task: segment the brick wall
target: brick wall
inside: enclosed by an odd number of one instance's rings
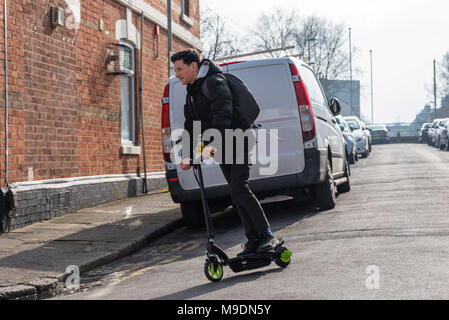
[[[52,26],[50,18],[51,5],[57,5],[63,8],[67,7],[65,0],[8,0],[9,102],[9,182],[27,181],[29,170],[33,172],[35,180],[98,175],[136,173],[139,166],[143,172],[143,154],[137,156],[120,154],[121,139],[120,132],[120,76],[106,76],[106,46],[110,43],[117,43],[115,25],[116,20],[126,19],[126,8],[113,0],[81,0],[81,23],[78,30]],[[153,35],[155,25],[146,19],[144,26],[143,65],[143,93],[145,136],[147,159],[147,171],[152,172],[164,171],[161,149],[160,121],[161,111],[160,99],[167,76],[167,33],[162,30],[159,39],[159,56],[155,57],[156,41]],[[190,0],[190,17],[196,22],[192,28],[180,21],[181,0],[173,0],[173,20],[199,37],[199,0]],[[3,10],[2,6],[0,28],[0,86],[4,89],[4,65]],[[4,108],[0,110],[0,168],[4,171]],[[160,12],[166,13],[166,0],[145,0]],[[174,51],[190,47],[174,37]],[[136,124],[140,123],[139,115],[138,84],[136,82]],[[133,23],[140,33],[140,16],[133,13]],[[141,145],[140,130],[138,125],[136,131],[137,145]],[[0,89],[0,103],[4,106],[4,90]],[[104,31],[99,30],[99,19],[104,21]],[[138,70],[140,52],[136,50],[137,61],[136,70]]]

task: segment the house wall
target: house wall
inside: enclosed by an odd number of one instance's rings
[[[136,174],[143,171],[143,151],[141,139],[139,100],[139,84],[141,12],[144,11],[143,70],[143,106],[147,173],[160,173],[164,171],[161,142],[161,98],[168,75],[168,58],[167,9],[165,0],[7,0],[8,12],[9,121],[8,136],[8,182],[19,186],[15,190],[19,203],[12,225],[18,227],[54,216],[75,211],[82,203],[83,207],[132,195],[141,194],[141,181],[136,181]],[[121,140],[120,117],[121,104],[120,76],[106,75],[106,47],[119,42],[121,37],[136,46],[135,107],[136,139],[133,154],[124,154]],[[172,8],[173,26],[173,51],[190,48],[201,49],[199,18],[199,0],[190,0],[189,25],[181,17],[181,0],[173,0]],[[5,106],[4,49],[4,12],[2,4],[0,11],[0,104]],[[5,177],[5,108],[0,108],[0,178],[3,183]],[[54,27],[51,23],[51,5],[65,9],[65,25]],[[72,187],[75,183],[62,187],[50,181],[78,177],[93,177],[93,181],[83,180],[83,187]],[[92,202],[88,185],[96,185],[95,176],[104,176]],[[156,174],[159,179],[148,184],[157,188],[164,186],[164,178]],[[113,176],[111,189],[103,179],[109,175]],[[160,25],[160,35],[156,39],[154,31],[156,24]],[[31,181],[46,181],[44,185],[26,184]],[[123,175],[124,182],[116,183],[117,175]]]
[[[52,27],[50,18],[52,5],[68,8],[66,0],[8,0],[9,64],[9,182],[19,182],[31,180],[42,180],[96,175],[137,173],[139,166],[143,171],[143,155],[121,155],[120,114],[120,76],[106,75],[106,47],[111,43],[118,43],[116,26],[118,20],[126,20],[131,16],[131,23],[137,32],[134,36],[140,43],[140,15],[135,12],[128,13],[123,1],[109,0],[81,0],[80,5],[81,20],[78,29],[73,21],[75,16],[66,12],[66,26]],[[168,76],[167,33],[162,27],[159,39],[159,57],[155,56],[157,40],[154,36],[155,24],[147,19],[144,24],[143,63],[143,91],[144,121],[148,172],[164,171],[164,166],[161,153],[160,119],[161,113],[160,99]],[[173,22],[181,29],[199,39],[199,0],[191,1],[190,16],[194,23],[191,27],[180,20],[181,0],[173,0]],[[141,147],[138,85],[139,75],[136,74],[135,92],[136,110],[136,145]],[[166,16],[166,1],[150,0],[141,1]],[[193,46],[175,37],[173,43],[174,51]],[[4,155],[4,123],[1,123],[0,153]],[[4,60],[3,47],[4,38],[0,36],[1,52],[0,60]],[[136,68],[138,72],[140,52],[136,49]],[[99,27],[101,19],[104,27],[102,32]],[[2,105],[4,105],[4,91],[2,93]],[[3,25],[0,25],[0,31],[3,35]],[[4,75],[3,62],[0,71]],[[4,87],[3,75],[0,84]],[[4,160],[0,165],[4,171]]]

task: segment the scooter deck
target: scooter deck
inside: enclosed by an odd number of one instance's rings
[[[244,271],[249,270],[265,267],[270,265],[272,261],[271,257],[269,257],[262,255],[252,255],[254,256],[249,256],[233,258],[228,261],[228,264],[232,271],[236,273]]]
[[[275,249],[268,251],[264,253],[257,253],[241,256],[228,260],[227,263],[233,272],[240,272],[264,267],[269,266],[274,259],[276,255],[277,250],[283,246],[284,242],[281,238],[279,243]]]

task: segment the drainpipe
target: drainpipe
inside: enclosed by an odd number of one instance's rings
[[[4,0],[4,31],[5,53],[5,182],[8,186],[8,107],[9,103],[8,94],[8,61],[7,28],[7,0]]]
[[[148,193],[147,177],[146,158],[145,143],[144,124],[144,120],[143,115],[144,117],[143,106],[143,43],[144,21],[144,13],[142,10],[141,15],[141,29],[140,52],[140,79],[139,90],[140,98],[139,96],[140,104],[140,118],[141,122],[142,140],[143,161],[144,163],[144,172],[143,191],[144,195]]]
[[[173,42],[172,21],[172,2],[171,0],[167,0],[167,15],[168,35],[168,76],[171,77],[173,68],[172,63],[170,59],[173,54]]]

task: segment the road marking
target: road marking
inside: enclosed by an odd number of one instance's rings
[[[123,281],[127,280],[131,278],[142,274],[149,270],[153,269],[158,266],[164,264],[168,264],[182,257],[181,255],[176,255],[178,256],[174,256],[167,259],[159,262],[153,265],[136,271],[127,276],[121,278],[120,280]]]
[[[137,276],[143,273],[156,267],[158,265],[154,265],[149,267],[144,268],[132,273],[132,274],[129,275],[122,278],[122,281],[126,280],[132,277]]]
[[[181,255],[177,255],[179,256],[174,256],[162,261],[157,264],[157,265],[168,264],[182,257]]]

